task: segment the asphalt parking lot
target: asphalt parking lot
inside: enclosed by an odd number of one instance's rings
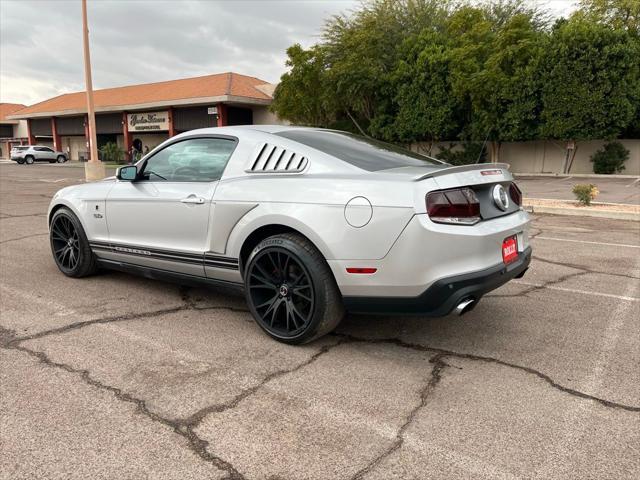
[[[465,316],[440,319],[348,316],[335,334],[303,347],[286,347],[267,338],[252,321],[241,297],[218,291],[190,288],[110,272],[78,281],[59,274],[49,252],[46,219],[48,201],[57,189],[80,181],[84,170],[62,165],[21,166],[0,164],[0,478],[140,478],[167,479],[210,478],[283,479],[564,478],[639,479],[640,473],[640,223],[580,217],[536,216],[531,233],[535,256],[528,274],[485,297],[475,310]]]

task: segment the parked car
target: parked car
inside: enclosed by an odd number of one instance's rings
[[[121,167],[115,176],[102,181],[63,188],[53,197],[48,214],[51,250],[58,268],[69,277],[85,277],[101,267],[140,273],[146,276],[243,288],[249,308],[257,324],[272,338],[294,344],[308,342],[335,329],[345,312],[439,316],[470,311],[486,293],[525,273],[532,257],[528,239],[529,215],[521,208],[522,196],[505,164],[481,164],[456,167],[394,146],[344,132],[288,126],[250,126],[194,130],[169,139],[135,165]]]
[[[30,145],[28,146],[16,146],[11,149],[10,158],[20,164],[32,164],[39,161],[47,161],[50,163],[63,163],[68,160],[67,156],[64,152],[56,151],[47,146]]]

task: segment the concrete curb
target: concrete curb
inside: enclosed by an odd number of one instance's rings
[[[563,178],[616,178],[634,180],[640,180],[640,176],[636,175],[612,174],[571,174],[549,173],[512,173],[516,178],[521,177],[540,177]]]
[[[640,214],[632,212],[607,211],[599,210],[592,210],[571,208],[553,207],[537,206],[525,205],[526,210],[531,213],[537,213],[572,216],[582,216],[604,218],[633,221],[640,222]]]

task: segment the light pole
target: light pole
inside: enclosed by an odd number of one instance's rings
[[[86,0],[82,0],[83,38],[85,78],[87,97],[87,106],[89,134],[88,144],[90,155],[90,159],[85,165],[85,177],[87,181],[92,181],[101,179],[105,177],[105,170],[104,166],[98,157],[97,148],[96,125],[94,107],[90,56],[89,41],[89,34],[87,16],[87,5]]]

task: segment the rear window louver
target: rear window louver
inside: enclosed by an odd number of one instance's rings
[[[250,168],[246,171],[249,173],[298,173],[303,171],[307,166],[309,162],[308,158],[294,152],[275,145],[265,143],[257,149],[257,154],[251,163]]]

